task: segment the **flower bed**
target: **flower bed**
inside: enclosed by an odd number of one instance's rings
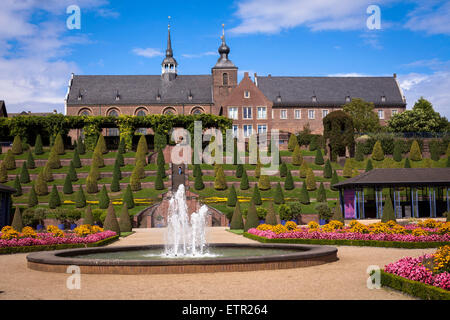
[[[8,226],[3,228],[0,234],[0,254],[20,252],[24,252],[70,248],[103,245],[117,239],[118,235],[114,232],[109,230],[105,231],[95,226],[90,226],[84,225],[75,229],[73,233],[66,233],[53,226],[47,227],[47,232],[37,233],[30,227],[25,227],[21,233],[20,233]]]
[[[252,229],[248,230],[247,237],[264,242],[285,242],[319,244],[352,245],[388,246],[410,248],[417,248],[436,247],[450,243],[450,223],[443,223],[437,222],[433,228],[417,225],[401,226],[392,221],[385,223],[375,223],[367,226],[353,220],[347,227],[338,221],[332,221],[323,226],[319,226],[316,222],[310,222],[307,227],[295,226],[297,225],[285,226],[279,225],[273,226],[264,224]]]
[[[433,254],[428,254],[417,258],[411,257],[406,257],[401,259],[396,262],[386,265],[382,275],[382,284],[388,286],[398,289],[422,298],[432,298],[437,294],[439,299],[450,299],[450,245],[441,247]],[[429,286],[445,290],[446,291],[434,290]]]

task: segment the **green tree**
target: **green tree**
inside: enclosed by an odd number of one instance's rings
[[[157,174],[155,182],[155,189],[158,190],[163,190],[164,188],[164,182],[160,171],[158,171]]]
[[[118,154],[124,154],[126,151],[125,140],[122,138],[121,138],[119,143],[118,150]]]
[[[260,190],[269,190],[271,187],[270,180],[268,175],[261,175],[259,179],[258,184]]]
[[[107,190],[105,185],[104,184],[98,196],[99,202],[99,208],[102,209],[107,209],[110,202],[110,198],[109,198]]]
[[[49,156],[47,164],[52,169],[58,169],[62,167],[61,164],[59,156],[55,148],[52,148],[52,149]]]
[[[449,122],[445,117],[441,117],[439,113],[434,111],[432,104],[422,97],[415,103],[415,104],[412,110],[407,110],[403,112],[393,115],[388,122],[388,129],[393,132],[400,133],[434,133],[449,132]]]
[[[275,192],[274,199],[275,204],[284,204],[285,202],[284,195],[281,186],[282,185],[278,182],[276,186]]]
[[[295,187],[292,175],[290,169],[289,171],[288,169],[286,178],[285,180],[284,189],[287,190],[293,190]]]
[[[133,170],[130,180],[130,184],[132,192],[133,191],[137,191],[141,190],[141,183],[138,172],[135,170]]]
[[[242,179],[241,177],[240,189],[243,190],[248,190],[250,186],[249,187],[249,182],[247,174],[245,168],[243,171]]]
[[[385,223],[392,220],[392,221],[396,221],[395,213],[393,207],[391,198],[389,192],[386,197],[382,215],[381,222],[383,222]]]
[[[85,212],[84,221],[83,219],[83,224],[90,225],[94,225],[94,218],[92,212],[91,205],[88,205],[86,210]]]
[[[121,168],[122,167],[125,165],[123,155],[121,153],[117,153],[115,160],[115,162],[117,162]]]
[[[131,218],[128,212],[128,209],[126,203],[124,203],[122,207],[121,214],[119,218],[119,222],[120,230],[121,233],[126,232],[130,232],[132,231],[132,227]]]
[[[73,193],[73,189],[72,182],[69,175],[67,174],[64,181],[63,192],[65,194],[71,194]]]
[[[16,135],[13,142],[11,150],[14,155],[19,155],[23,153],[22,145],[22,141],[19,135]],[[20,229],[19,231],[21,231]]]
[[[76,173],[75,167],[72,160],[71,159],[69,166],[69,170],[67,175],[69,176],[70,180],[74,182],[79,180],[78,179],[77,172]]]
[[[41,170],[41,171],[38,175],[36,182],[35,190],[37,195],[41,196],[49,194],[48,193],[48,187],[47,183],[44,178],[43,170]]]
[[[326,190],[325,190],[323,182],[321,182],[317,193],[317,202],[326,202],[327,200]]]
[[[100,177],[100,172],[98,167],[93,165],[92,165],[90,169],[89,173],[88,177],[89,176],[96,181],[100,179],[101,175]]]
[[[439,145],[436,143],[431,143],[429,144],[430,154],[431,160],[435,161],[439,161],[440,159],[440,154]]]
[[[101,133],[98,138],[96,146],[94,151],[94,153],[96,149],[97,150],[102,154],[104,154],[108,153],[107,146],[106,148],[106,143],[103,135]]]
[[[292,164],[298,166],[302,165],[303,161],[303,159],[300,148],[297,144],[293,152],[292,159]]]
[[[195,181],[194,186],[195,190],[203,190],[205,187],[202,176],[201,172],[199,172],[195,177]]]
[[[29,150],[27,154],[27,158],[26,163],[28,169],[32,169],[36,168],[35,162],[31,151]]]
[[[236,168],[236,177],[238,178],[242,178],[243,174],[244,168],[243,164],[238,164]]]
[[[35,189],[35,185],[33,184],[29,193],[28,198],[28,204],[27,204],[29,208],[35,207],[39,202],[38,203],[38,198]]]
[[[55,139],[54,143],[53,148],[58,155],[62,155],[65,154],[64,144],[62,136],[60,133],[58,133]]]
[[[372,159],[376,161],[383,161],[384,159],[384,152],[381,145],[381,142],[378,140],[375,144],[373,148],[372,155]]]
[[[20,182],[23,183],[28,183],[32,180],[30,180],[30,176],[27,167],[26,162],[24,162],[23,161],[22,166],[20,173]]]
[[[13,186],[16,191],[13,195],[13,196],[17,197],[22,195],[23,194],[21,185],[19,177],[16,175],[14,182],[14,186]]]
[[[16,169],[15,157],[13,154],[11,149],[9,149],[4,159],[4,162],[7,170],[11,170]]]
[[[76,208],[84,208],[86,205],[86,200],[82,185],[80,184],[79,188],[75,195],[75,204]]]
[[[23,228],[23,224],[21,212],[19,207],[17,206],[16,206],[14,215],[13,220],[11,226],[13,229],[19,232],[21,232]]]
[[[5,163],[5,161],[2,161],[0,164],[0,182],[3,183],[7,182],[8,180],[8,175]]]
[[[56,185],[53,185],[52,189],[50,193],[49,202],[49,207],[50,209],[54,209],[60,206],[61,206],[61,200]]]
[[[254,173],[255,171],[255,178],[259,179],[261,175],[261,171],[262,165],[259,161],[256,165],[255,169]]]
[[[309,167],[307,162],[305,161],[304,160],[300,167],[299,174],[300,178],[306,178]]]
[[[193,177],[197,177],[198,175],[202,175],[201,168],[199,164],[194,164],[193,167]]]
[[[287,173],[288,169],[286,164],[285,163],[281,163],[279,166],[279,169],[280,177],[286,177],[287,175]]]
[[[406,158],[405,161],[404,168],[411,168],[411,166],[409,158]]]
[[[316,190],[316,182],[314,173],[312,169],[310,168],[309,167],[307,174],[305,182],[306,182],[307,187],[308,191],[312,191]]]
[[[227,202],[227,206],[231,207],[235,207],[236,205],[237,200],[237,196],[236,191],[234,185],[232,185],[229,192]]]
[[[97,179],[95,179],[95,177],[90,174],[89,174],[87,178],[86,179],[86,189],[87,193],[91,194],[96,193],[98,192],[98,188]]]
[[[411,146],[409,157],[412,161],[418,161],[422,160],[422,156],[420,148],[418,142],[415,140],[414,140]]]
[[[230,224],[230,230],[240,230],[244,229],[244,225],[240,208],[239,202],[237,202],[235,208]]]
[[[402,149],[400,143],[397,142],[395,143],[394,144],[393,159],[397,162],[401,162],[402,160]]]
[[[365,172],[367,172],[373,170],[373,165],[371,159],[368,159],[367,163],[366,164]]]
[[[121,190],[120,183],[121,177],[121,173],[119,164],[116,160],[113,171],[113,177],[112,182],[110,188],[112,192],[117,192]]]
[[[342,207],[338,204],[336,204],[335,208],[333,210],[333,215],[330,220],[332,220],[339,221],[345,225],[345,222],[344,217],[341,208]]]
[[[269,206],[267,216],[266,214],[265,224],[273,225],[277,225],[278,224],[275,212],[274,207],[272,202],[269,202]]]
[[[367,102],[362,99],[356,98],[352,98],[351,102],[347,103],[343,106],[343,111],[350,115],[353,121],[354,128],[357,133],[362,133],[377,132],[380,130],[380,126],[378,117],[374,110],[374,104],[370,102]]]
[[[296,146],[298,146],[298,140],[295,134],[291,134],[289,138],[288,145],[288,150],[292,152],[293,152]]]
[[[81,155],[85,154],[86,150],[84,143],[81,137],[82,136],[78,137],[77,144],[77,148],[76,148],[78,152],[79,155]]]
[[[113,231],[117,233],[117,235],[120,235],[120,227],[118,223],[114,208],[111,202],[110,202],[107,210],[107,214],[103,225],[103,229]]]
[[[42,139],[40,134],[39,133],[36,137],[34,149],[34,153],[37,155],[43,154],[44,153]]]
[[[95,167],[101,168],[105,166],[104,161],[104,159],[102,153],[98,150],[101,150],[96,148],[94,151],[92,158],[92,166]]]
[[[146,155],[148,152],[148,147],[146,139],[144,135],[141,135],[141,136],[138,143],[137,148],[137,153],[143,153],[141,154]]]
[[[305,204],[309,204],[310,202],[310,201],[309,193],[306,186],[306,182],[303,182],[302,187],[299,198],[300,203]]]
[[[215,190],[225,190],[227,189],[227,185],[223,169],[222,165],[218,165],[216,163],[216,166],[218,166],[218,170],[214,181],[214,186]]]
[[[319,147],[316,151],[315,160],[315,164],[318,165],[323,165],[324,163],[324,161],[321,150]]]
[[[260,205],[262,204],[262,201],[259,189],[257,184],[255,184],[252,196],[252,198],[251,198],[254,204],[259,206]]]
[[[82,167],[81,160],[79,154],[78,149],[76,149],[75,148],[73,157],[72,161],[75,168],[80,168]]]
[[[250,205],[248,211],[247,216],[244,227],[244,231],[246,232],[250,229],[252,228],[256,228],[259,224],[259,219],[257,215],[255,204],[252,200],[250,203]]]
[[[349,178],[350,176],[351,178],[353,168],[352,163],[350,158],[347,158],[345,164],[344,163],[343,173],[343,177]]]
[[[359,162],[364,161],[364,147],[363,143],[357,143],[356,146],[355,156],[355,160]]]
[[[126,190],[124,191],[123,198],[123,202],[127,204],[128,209],[131,209],[135,207],[135,204],[132,190],[130,184],[128,184]]]
[[[318,140],[317,142],[318,137],[315,135],[314,134],[311,138],[311,141],[309,146],[309,150],[311,151],[315,151],[321,148],[318,148]]]
[[[336,170],[334,170],[333,173],[330,184],[331,188],[331,190],[335,191],[338,189],[332,186],[336,184],[339,182],[339,178]]]

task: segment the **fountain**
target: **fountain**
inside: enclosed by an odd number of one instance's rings
[[[184,185],[180,185],[178,189],[170,200],[168,211],[168,224],[165,235],[165,245],[129,246],[116,246],[36,252],[27,255],[28,267],[34,270],[54,272],[66,272],[68,266],[73,265],[79,266],[82,273],[109,274],[143,274],[176,273],[218,272],[267,270],[311,266],[331,262],[337,260],[337,249],[333,247],[314,245],[280,244],[267,244],[253,243],[249,244],[223,243],[206,244],[206,219],[208,215],[208,207],[204,205],[200,209],[189,216],[187,205]]]

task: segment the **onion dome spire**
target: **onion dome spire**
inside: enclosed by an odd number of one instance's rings
[[[226,43],[225,36],[225,26],[226,25],[222,24],[222,34],[221,38],[222,42],[218,50],[220,57],[217,62],[214,68],[236,68],[232,61],[228,59],[228,56],[230,52],[230,49]]]

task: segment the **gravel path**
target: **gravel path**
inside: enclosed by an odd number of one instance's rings
[[[392,299],[411,299],[411,297],[384,288],[371,290],[366,287],[367,276],[366,272],[368,265],[377,265],[381,267],[404,256],[417,256],[436,251],[432,249],[421,249],[415,250],[340,246],[338,250],[339,261],[319,266],[293,269],[247,272],[198,274],[158,275],[81,275],[81,290],[68,290],[65,283],[69,275],[29,270],[26,265],[26,254],[0,255],[0,299],[165,299],[197,299],[201,300],[214,299],[293,299],[367,299],[371,300]],[[137,229],[136,233],[116,242],[111,246],[163,243],[165,229]],[[208,230],[208,242],[248,243],[253,241],[223,230],[225,228],[215,227]]]

